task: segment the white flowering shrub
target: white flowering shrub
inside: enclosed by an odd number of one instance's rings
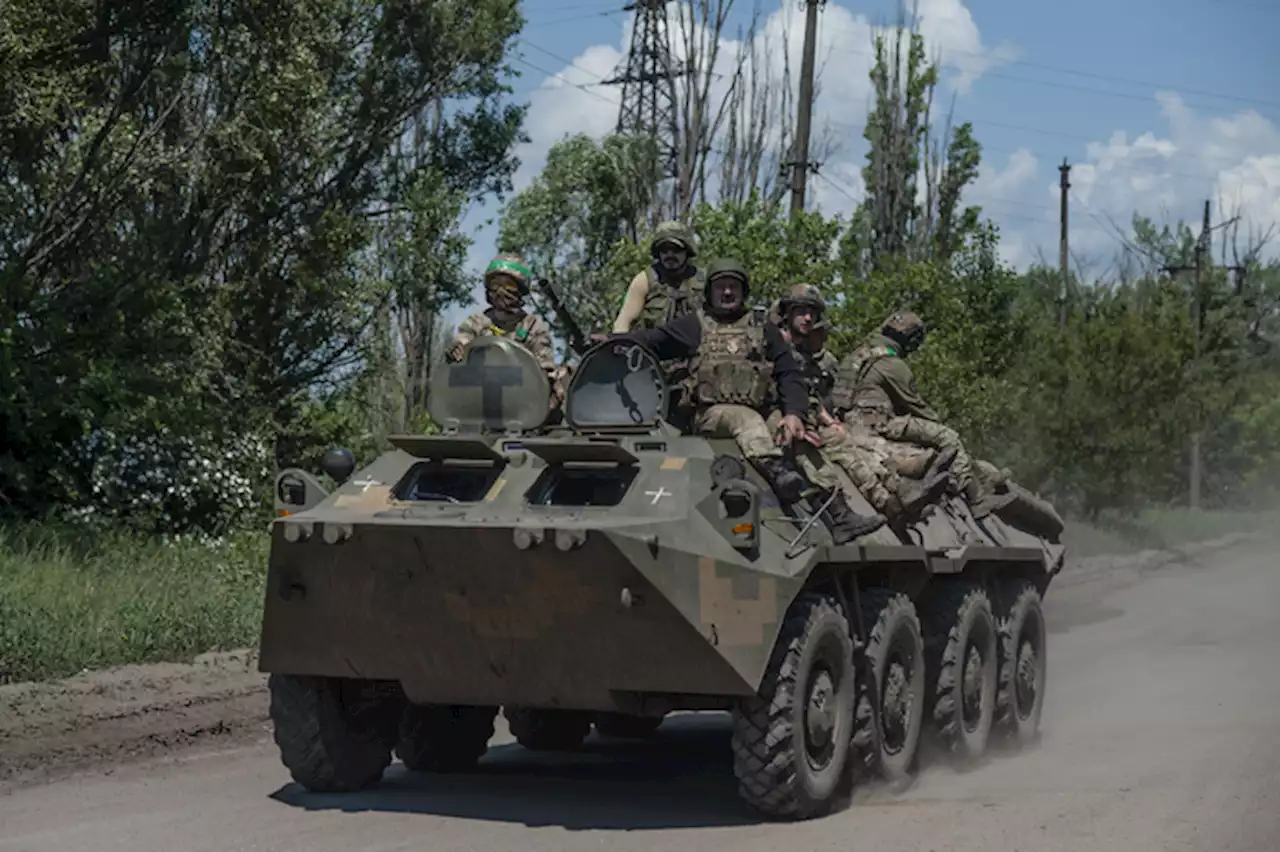
[[[86,473],[86,492],[76,504],[65,508],[69,519],[87,523],[111,522],[165,536],[194,536],[211,540],[262,519],[271,491],[272,445],[264,435],[218,436],[209,429],[194,435],[178,435],[165,427],[145,434],[119,435],[107,428],[93,431],[73,448],[75,466]]]

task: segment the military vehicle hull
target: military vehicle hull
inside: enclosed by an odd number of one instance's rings
[[[294,777],[312,789],[355,789],[377,780],[394,750],[413,768],[444,770],[468,767],[482,755],[500,706],[521,742],[532,748],[574,748],[590,729],[649,735],[668,711],[729,708],[735,717],[735,763],[745,799],[766,815],[795,818],[823,813],[852,770],[905,779],[913,771],[920,735],[931,729],[961,758],[981,754],[993,729],[1022,740],[1034,737],[1043,698],[1045,636],[1038,602],[1062,564],[1063,546],[1019,529],[996,514],[978,522],[962,501],[949,497],[908,529],[883,529],[841,546],[806,511],[781,507],[756,472],[742,463],[733,440],[683,436],[656,418],[664,395],[637,402],[649,385],[633,354],[621,380],[609,372],[609,354],[596,352],[600,381],[574,377],[580,400],[625,399],[628,422],[601,425],[570,407],[567,425],[533,434],[518,429],[397,438],[395,447],[326,495],[300,470],[280,477],[308,485],[274,525],[261,640],[261,669],[271,675],[277,742]],[[850,482],[846,492],[855,511],[871,512]],[[511,344],[488,357],[521,358]],[[779,731],[791,732],[790,752],[778,744]]]

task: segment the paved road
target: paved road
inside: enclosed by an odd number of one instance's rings
[[[854,806],[825,819],[794,825],[758,823],[736,802],[724,718],[713,714],[682,718],[651,747],[606,747],[569,758],[536,758],[509,744],[492,749],[482,776],[431,779],[392,769],[381,791],[351,798],[308,796],[292,785],[269,744],[177,759],[81,777],[0,797],[0,852],[209,852],[447,850],[681,850],[839,850],[1061,852],[1275,852],[1280,846],[1280,567],[1270,552],[1253,549],[1219,553],[1211,565],[1168,568],[1125,589],[1080,583],[1051,598],[1050,684],[1041,746],[1020,755],[1001,756],[963,776],[945,768],[930,768],[907,793],[864,792]]]

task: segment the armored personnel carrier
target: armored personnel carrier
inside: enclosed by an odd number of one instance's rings
[[[271,717],[283,762],[296,781],[312,791],[352,791],[376,783],[396,755],[411,769],[444,772],[471,769],[485,752],[501,711],[517,741],[529,749],[574,749],[594,727],[603,736],[646,737],[674,710],[730,710],[735,770],[742,798],[769,818],[802,819],[829,811],[845,784],[869,772],[899,780],[913,773],[921,736],[927,732],[962,760],[979,756],[993,735],[1025,742],[1035,737],[1044,700],[1046,631],[1040,600],[1064,560],[1062,545],[1003,519],[1038,515],[1031,497],[977,522],[962,501],[947,499],[910,528],[881,530],[839,547],[808,509],[781,505],[731,442],[683,435],[663,420],[669,391],[654,354],[631,343],[607,340],[585,353],[560,409],[552,410],[547,378],[526,350],[500,337],[473,341],[461,360],[435,376],[430,408],[442,434],[394,436],[393,449],[356,471],[349,452],[331,452],[325,467],[340,486],[330,494],[306,471],[289,469],[279,476],[261,642],[260,670],[270,673]]]

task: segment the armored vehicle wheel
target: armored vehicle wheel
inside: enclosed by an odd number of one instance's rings
[[[855,691],[852,642],[846,617],[838,601],[827,595],[808,593],[798,598],[791,606],[777,639],[759,695],[742,701],[733,712],[734,726],[732,744],[740,795],[753,807],[767,816],[794,819],[816,816],[830,809],[845,774],[852,734]]]
[[[963,762],[975,759],[985,751],[993,722],[997,684],[997,631],[990,601],[983,588],[964,582],[940,583],[927,613],[928,631],[926,635],[927,671],[931,681],[933,718],[944,746]]]
[[[396,748],[396,756],[409,768],[416,771],[433,771],[454,772],[470,770],[484,754],[495,731],[496,707],[451,706],[439,705],[424,706],[410,704],[401,718],[399,742]]]
[[[619,713],[601,713],[596,716],[594,724],[599,734],[607,737],[625,739],[644,739],[653,736],[664,721],[664,717],[650,717]]]
[[[1001,736],[1022,745],[1030,744],[1036,739],[1043,707],[1047,674],[1046,629],[1040,594],[1031,583],[1019,583],[1010,589],[1011,604],[1001,620],[999,635],[1001,646],[996,719],[996,726]]]
[[[313,792],[344,792],[362,789],[378,781],[391,760],[391,750],[396,740],[396,728],[404,703],[378,691],[376,683],[344,679],[273,674],[269,676],[270,716],[274,725],[274,739],[280,751],[282,761],[297,782]]]
[[[869,634],[866,651],[868,676],[860,679],[853,744],[856,770],[865,775],[878,774],[893,785],[908,780],[914,768],[920,739],[925,697],[924,651],[920,625],[914,605],[908,596],[873,587],[862,591],[860,596],[864,622]]]
[[[576,711],[514,707],[503,707],[512,734],[520,745],[527,749],[541,751],[567,751],[579,748],[590,731],[592,720],[590,715]]]

